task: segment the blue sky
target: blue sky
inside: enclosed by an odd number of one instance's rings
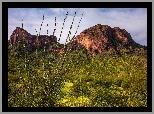
[[[72,35],[70,37],[72,38],[76,31],[78,25],[80,26],[79,27],[76,35],[78,35],[84,30],[93,26],[97,24],[107,25],[113,28],[114,27],[119,27],[122,29],[126,29],[126,31],[130,33],[132,37],[136,42],[141,44],[143,45],[147,45],[147,9],[145,8],[9,8],[8,13],[8,40],[12,34],[14,29],[17,27],[22,27],[22,19],[23,21],[23,28],[28,32],[33,35],[37,34],[35,30],[35,28],[38,32],[40,30],[40,26],[43,20],[43,24],[41,28],[40,34],[43,35],[47,35],[47,28],[48,30],[48,35],[52,35],[54,30],[54,28],[56,29],[55,34],[56,37],[59,38],[62,28],[63,23],[66,16],[67,11],[68,15],[65,24],[64,22],[64,27],[60,41],[60,43],[65,43],[68,34],[70,29],[71,23],[72,23],[75,12],[76,12],[76,17],[75,17],[71,31]],[[55,18],[56,16],[56,20],[57,26],[55,28]],[[79,24],[81,17],[83,18],[82,19],[80,25]],[[81,15],[84,11],[84,15],[83,16]],[[43,19],[43,14],[44,16],[44,22]],[[47,26],[48,23],[48,28]]]

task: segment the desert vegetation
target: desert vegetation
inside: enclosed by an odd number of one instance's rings
[[[99,53],[95,56],[90,56],[86,49],[80,48],[71,52],[65,52],[61,54],[52,53],[48,53],[43,49],[37,50],[33,53],[27,53],[24,42],[23,43],[22,50],[24,54],[18,51],[14,51],[16,45],[8,46],[8,106],[11,107],[141,107],[147,107],[147,52],[143,49],[138,48],[134,49],[134,53],[128,54],[126,49],[120,49],[120,53],[124,53],[120,56],[111,56],[116,54],[108,49],[109,56],[104,55],[103,53]],[[71,25],[70,29],[69,34],[71,34],[71,29],[73,25]],[[68,35],[67,40],[71,40]],[[75,15],[73,19],[74,22]],[[65,22],[67,15],[64,21]],[[64,49],[66,45],[65,43]],[[55,22],[56,24],[56,17]]]

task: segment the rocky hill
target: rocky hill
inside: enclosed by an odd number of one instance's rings
[[[47,50],[53,42],[54,43],[58,43],[57,41],[57,37],[55,36],[50,35],[50,36],[45,35],[41,35],[37,37],[37,35],[32,35],[25,30],[19,27],[15,27],[17,28],[15,29],[10,37],[10,39],[8,41],[8,45],[15,45],[16,43],[17,47],[22,46],[23,41],[24,42],[28,51],[34,51],[37,49],[35,48],[43,49],[45,46]]]
[[[124,48],[128,50],[129,52],[133,52],[133,49],[136,48],[142,48],[147,49],[147,47],[139,44],[134,41],[131,36],[125,29],[121,29],[118,27],[111,28],[110,26],[98,24],[94,26],[84,30],[70,42],[67,44],[75,44],[72,46],[72,50],[76,48],[79,44],[87,49],[89,53],[91,53],[93,56],[97,54],[98,53],[104,53],[109,50],[112,51],[116,51],[114,52],[121,55],[120,48]]]
[[[37,38],[37,36],[36,35],[32,35],[25,30],[19,27],[16,27],[16,28],[11,36],[9,41],[8,42],[9,45],[14,45],[15,43],[18,47],[20,46],[21,47],[20,43],[23,41],[25,42],[27,50],[29,51],[33,51],[37,49],[35,48],[43,49],[45,46],[46,51],[49,52],[54,51],[52,52],[59,53],[63,53],[63,52],[76,50],[78,48],[84,48],[93,56],[94,56],[98,53],[105,53],[108,51],[114,52],[119,55],[121,55],[120,49],[127,49],[129,53],[130,52],[132,53],[134,48],[142,48],[147,49],[147,47],[139,44],[134,41],[131,36],[125,29],[121,29],[118,27],[111,28],[111,26],[98,24],[94,26],[84,30],[80,34],[75,37],[67,44],[66,43],[66,48],[64,48],[64,45],[57,42],[57,37],[55,36],[49,35],[51,36],[41,35]],[[49,48],[56,43],[56,47],[52,48]]]

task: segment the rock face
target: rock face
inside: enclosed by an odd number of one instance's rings
[[[78,35],[72,39],[69,43],[65,45],[66,49],[65,47],[64,49],[64,45],[57,42],[57,37],[55,36],[49,35],[51,36],[44,35],[40,35],[38,38],[36,35],[32,35],[25,30],[19,27],[16,27],[16,28],[11,36],[9,41],[8,42],[9,45],[13,45],[16,44],[20,47],[22,46],[22,42],[24,41],[26,45],[27,50],[30,51],[34,51],[39,48],[40,49],[44,49],[45,46],[46,51],[49,52],[59,53],[60,54],[66,52],[70,52],[77,49],[81,48],[85,48],[88,52],[90,54],[93,56],[94,56],[98,53],[105,53],[108,51],[112,51],[119,55],[121,55],[120,49],[118,48],[124,48],[130,51],[131,53],[133,50],[133,48],[139,48],[141,47],[145,49],[148,47],[144,46],[143,46],[137,43],[133,40],[131,36],[125,29],[121,29],[118,27],[111,28],[111,26],[98,24],[94,26],[84,30]],[[56,43],[56,47],[55,45]]]
[[[32,35],[25,30],[19,27],[15,27],[17,28],[15,29],[10,37],[10,40],[8,42],[9,45],[12,45],[17,44],[19,46],[21,43],[22,42],[24,41],[26,45],[26,47],[28,50],[29,51],[33,51],[37,48],[44,48],[45,45],[46,47],[46,49],[50,47],[49,46],[54,42],[57,43],[57,37],[55,36],[52,37],[52,35],[49,36],[45,35],[40,35],[38,38],[37,35]]]
[[[80,35],[76,36],[71,42],[73,43],[71,44],[79,44],[81,45],[87,49],[89,53],[91,53],[93,56],[97,54],[97,53],[101,53],[104,52],[108,50],[113,50],[118,54],[120,54],[118,47],[123,46],[123,47],[132,51],[130,47],[142,47],[142,46],[138,44],[133,40],[131,36],[125,29],[121,29],[118,27],[111,28],[110,26],[98,24],[94,26],[87,29],[80,33]],[[74,45],[72,47],[72,49],[75,49]],[[75,45],[77,46],[79,45]]]

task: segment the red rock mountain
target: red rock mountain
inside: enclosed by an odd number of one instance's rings
[[[55,36],[52,37],[52,35],[49,36],[45,35],[40,35],[37,39],[37,35],[32,35],[25,30],[19,27],[15,27],[17,28],[15,29],[10,37],[10,38],[8,42],[9,45],[12,45],[17,44],[19,46],[22,41],[24,41],[28,50],[29,51],[33,51],[37,48],[43,49],[45,45],[46,49],[48,49],[50,45],[52,45],[53,42],[58,43],[57,41],[57,37]]]
[[[57,44],[57,47],[54,52],[59,53],[63,53],[65,49],[65,53],[67,50],[72,51],[80,47],[80,48],[84,48],[93,56],[97,54],[98,53],[104,53],[108,51],[108,50],[113,51],[118,54],[122,54],[121,53],[119,48],[124,48],[132,52],[134,48],[142,48],[146,49],[147,47],[139,44],[134,41],[131,36],[125,29],[121,29],[118,27],[111,28],[110,26],[98,24],[94,26],[84,30],[80,34],[75,37],[67,44],[66,45],[67,48],[64,49],[64,45],[57,42],[57,38],[56,36],[52,37],[52,35],[46,37],[46,35],[40,35],[37,40],[37,36],[36,35],[32,35],[25,30],[21,29],[23,28],[18,27],[14,30],[12,35],[11,36],[9,42],[8,40],[9,46],[11,43],[11,45],[15,44],[19,45],[20,41],[24,40],[26,44],[26,46],[29,51],[33,51],[37,48],[44,49],[42,48],[46,47],[46,51],[50,52],[52,49],[48,48],[54,43]],[[24,38],[23,40],[23,36],[24,34]]]
[[[125,29],[121,29],[118,27],[111,28],[110,26],[98,24],[94,26],[87,29],[86,29],[80,33],[81,34],[77,36],[69,43],[75,44],[72,47],[72,49],[75,49],[78,44],[79,44],[87,49],[89,53],[91,53],[93,56],[97,54],[98,53],[102,53],[108,51],[106,50],[111,50],[117,52],[115,53],[120,54],[119,48],[125,48],[129,50],[130,52],[133,51],[133,48],[139,48],[141,47],[146,49],[146,47],[139,44],[134,41],[131,36]]]

